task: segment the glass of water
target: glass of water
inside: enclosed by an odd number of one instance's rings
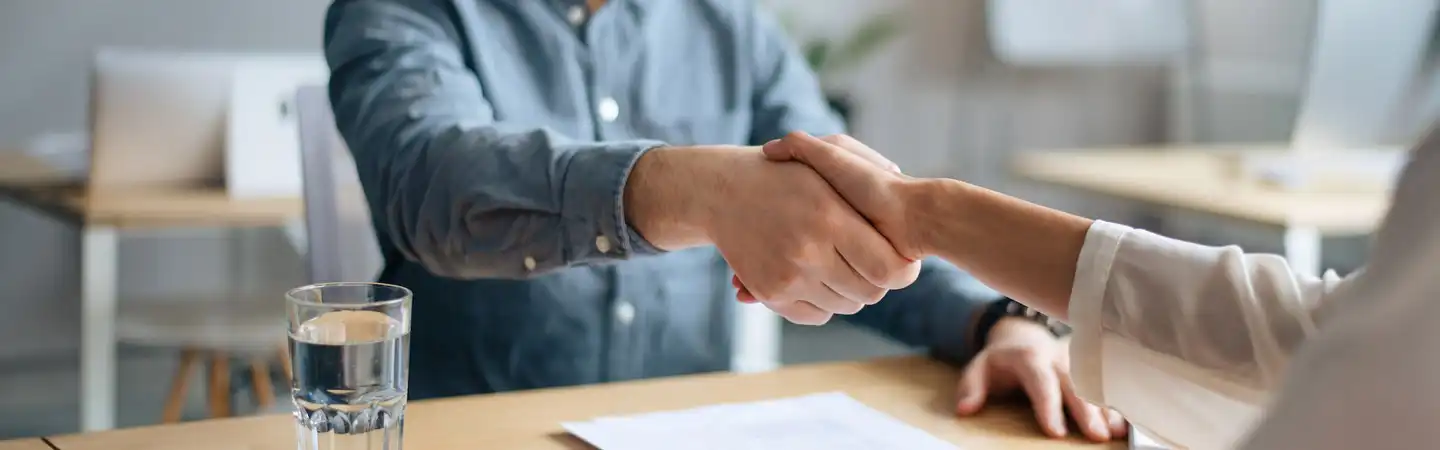
[[[374,283],[319,283],[294,289],[287,293],[287,312],[289,323],[289,346],[293,376],[291,390],[295,411],[298,450],[402,450],[404,416],[407,394],[410,318],[412,293],[404,287]]]

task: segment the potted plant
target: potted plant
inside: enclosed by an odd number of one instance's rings
[[[844,121],[848,129],[850,124],[853,106],[850,96],[844,89],[837,88],[835,84],[842,75],[860,65],[889,43],[899,34],[900,28],[899,18],[895,13],[880,14],[864,22],[845,35],[837,37],[816,37],[798,41],[799,46],[806,60],[820,80],[830,106]],[[787,16],[781,20],[794,36],[797,29],[792,16]]]

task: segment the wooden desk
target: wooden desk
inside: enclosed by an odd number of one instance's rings
[[[1378,189],[1343,191],[1289,191],[1242,178],[1234,160],[1236,153],[1248,151],[1276,151],[1272,149],[1214,148],[1138,148],[1050,152],[1017,156],[1013,169],[1019,175],[1033,180],[1135,200],[1284,228],[1286,256],[1294,268],[1320,274],[1320,241],[1324,235],[1357,235],[1369,233],[1379,224],[1390,204],[1389,194]]]
[[[45,212],[64,221],[77,224],[82,230],[81,278],[82,314],[81,369],[81,425],[83,430],[101,430],[113,427],[115,411],[115,328],[117,297],[118,233],[125,230],[185,227],[263,227],[280,226],[302,217],[303,204],[300,198],[256,200],[231,200],[222,189],[166,190],[88,192],[84,187],[38,160],[20,152],[0,151],[0,195]]]
[[[568,436],[559,426],[562,421],[582,420],[598,416],[687,408],[717,403],[751,401],[829,391],[843,391],[866,404],[967,449],[1010,449],[1125,448],[1122,441],[1108,446],[1088,443],[1078,437],[1064,441],[1042,438],[1030,410],[1018,405],[996,406],[977,417],[962,419],[953,416],[953,404],[956,370],[920,356],[870,361],[799,366],[761,374],[718,374],[416,402],[407,411],[405,436],[407,449],[506,449],[525,450],[590,448]],[[50,439],[61,450],[189,449],[203,441],[208,449],[293,449],[293,418],[284,414],[249,418],[216,420],[55,437]]]
[[[25,439],[20,439],[0,441],[0,450],[53,450],[50,446],[44,443],[41,439],[35,438],[27,438]]]

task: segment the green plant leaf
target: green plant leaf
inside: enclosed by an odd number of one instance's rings
[[[862,62],[891,41],[899,34],[900,29],[898,17],[892,13],[878,17],[864,24],[848,39],[838,46],[837,50],[830,52],[829,60],[830,70],[841,70],[850,68]]]
[[[832,46],[830,43],[822,41],[813,41],[805,44],[803,52],[806,60],[814,71],[818,73],[824,72],[831,60]]]

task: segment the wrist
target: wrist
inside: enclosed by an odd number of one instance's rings
[[[627,180],[624,191],[625,219],[635,231],[659,249],[670,251],[703,245],[710,243],[708,225],[713,209],[709,194],[715,191],[717,181],[705,164],[714,150],[692,147],[661,147],[649,151],[638,159]]]
[[[910,178],[900,182],[898,189],[902,211],[903,223],[906,227],[904,239],[909,243],[908,247],[915,249],[921,256],[934,255],[946,257],[945,250],[951,250],[944,242],[946,229],[953,229],[958,220],[952,217],[954,209],[959,206],[955,201],[958,195],[963,195],[964,183],[950,179]]]
[[[987,344],[1019,340],[1030,340],[1041,338],[1048,340],[1058,339],[1045,325],[1020,317],[1007,316],[1000,318],[988,332],[985,340]]]

